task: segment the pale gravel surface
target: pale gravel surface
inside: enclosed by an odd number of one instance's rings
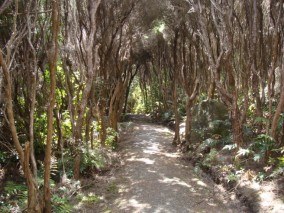
[[[112,203],[108,203],[109,208],[107,212],[122,213],[135,212],[156,213],[160,212],[167,213],[204,212],[212,213],[215,212],[242,212],[240,203],[231,197],[221,187],[216,185],[212,180],[204,175],[196,174],[192,166],[187,162],[182,161],[179,154],[171,144],[173,133],[166,128],[162,126],[151,124],[134,122],[126,135],[122,136],[122,140],[119,144],[123,154],[123,165],[114,175],[114,181],[118,188],[118,193]]]

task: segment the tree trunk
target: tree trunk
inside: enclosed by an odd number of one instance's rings
[[[60,8],[58,0],[52,0],[52,33],[51,48],[49,54],[50,81],[50,85],[49,104],[47,114],[47,136],[45,152],[45,157],[44,164],[45,168],[44,177],[44,192],[43,196],[44,208],[44,212],[50,213],[52,208],[51,207],[51,203],[50,180],[50,176],[51,154],[52,143],[53,129],[53,111],[55,104],[56,76],[57,59],[58,53],[58,44],[59,24],[60,20],[59,15],[59,8]]]
[[[276,110],[273,117],[271,129],[271,134],[270,134],[277,142],[277,128],[279,119],[282,112],[284,112],[284,73],[283,75],[284,69],[284,65],[282,65],[281,83],[281,90],[280,99],[277,106]]]
[[[104,148],[107,135],[106,130],[107,127],[104,110],[105,106],[104,104],[103,107],[99,107],[99,117],[98,121],[100,121],[100,126],[101,126],[99,134],[101,144]]]
[[[216,84],[214,80],[214,77],[211,77],[211,80],[210,85],[208,91],[208,99],[210,100],[214,99],[215,92],[216,88]]]
[[[61,125],[60,112],[59,110],[55,110],[56,127],[57,131],[57,151],[62,151],[61,148],[63,147],[62,144],[63,146],[62,141],[62,130]]]
[[[256,114],[258,117],[262,117],[262,113],[261,100],[259,90],[259,80],[257,75],[255,74],[253,74],[252,79],[253,95],[255,99],[256,107]]]
[[[179,124],[180,126],[180,120],[178,110],[178,105],[177,88],[177,82],[175,81],[177,81],[175,78],[174,83],[173,100],[174,113],[175,117],[175,133],[174,137],[173,144],[176,145],[180,144],[180,129]]]
[[[233,141],[237,146],[237,147],[241,147],[242,146],[244,141],[243,138],[243,133],[241,119],[241,114],[237,104],[237,97],[234,97],[233,103],[232,106],[231,115],[232,123]]]
[[[199,88],[200,84],[199,81],[199,77],[197,77],[194,83],[195,83],[195,85],[194,89],[191,94],[187,90],[187,95],[188,97],[186,107],[186,120],[185,135],[185,139],[188,144],[190,142],[190,138],[192,125],[192,107],[194,103],[194,101],[199,93]]]
[[[185,138],[186,142],[190,142],[191,131],[192,125],[192,108],[190,100],[187,100],[186,113],[186,121],[185,125],[186,123],[185,130]]]
[[[31,142],[26,142],[25,147],[24,156],[25,154],[25,166],[23,167],[26,178],[26,180],[28,188],[28,212],[35,213],[41,212],[41,210],[39,194],[36,177],[32,175],[29,165],[29,158],[31,154],[30,143]]]
[[[87,113],[86,119],[85,123],[86,121],[85,132],[85,141],[87,149],[87,152],[89,152],[89,148],[90,136],[90,130],[92,122],[93,117],[92,116],[92,111],[90,108],[89,111]]]

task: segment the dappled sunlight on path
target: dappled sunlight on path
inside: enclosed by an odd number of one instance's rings
[[[157,125],[150,124],[134,123],[133,131],[127,135],[126,139],[121,141],[120,146],[124,156],[124,166],[116,173],[116,183],[119,189],[119,193],[115,201],[111,206],[111,212],[160,212],[171,213],[175,212],[179,213],[188,212],[239,212],[231,201],[227,197],[225,200],[225,195],[210,179],[199,176],[193,172],[193,168],[180,160],[180,154],[175,151],[174,147],[172,147],[171,142],[173,136],[171,131],[164,127]]]

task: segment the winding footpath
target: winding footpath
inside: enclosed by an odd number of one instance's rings
[[[225,213],[230,212],[242,212],[238,201],[231,199],[229,195],[206,176],[201,174],[196,174],[193,167],[181,159],[180,155],[171,144],[173,133],[165,127],[157,125],[138,122],[134,122],[128,131],[130,132],[123,136],[123,140],[120,143],[120,147],[123,153],[123,166],[114,174],[118,190],[118,194],[110,206],[110,212],[127,213],[139,212],[152,213],[165,213],[206,212],[210,213],[217,212]]]

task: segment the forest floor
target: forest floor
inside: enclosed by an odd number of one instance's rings
[[[238,201],[233,193],[229,193],[220,186],[215,184],[210,177],[200,171],[195,171],[194,167],[189,164],[176,149],[175,147],[171,145],[173,134],[168,128],[159,125],[148,123],[144,121],[134,120],[127,128],[127,130],[121,136],[118,151],[121,155],[121,165],[103,176],[98,177],[94,187],[87,189],[84,193],[93,193],[97,195],[99,199],[87,205],[80,205],[75,207],[76,212],[160,212],[176,212],[180,213],[187,212],[245,212],[245,207]]]

